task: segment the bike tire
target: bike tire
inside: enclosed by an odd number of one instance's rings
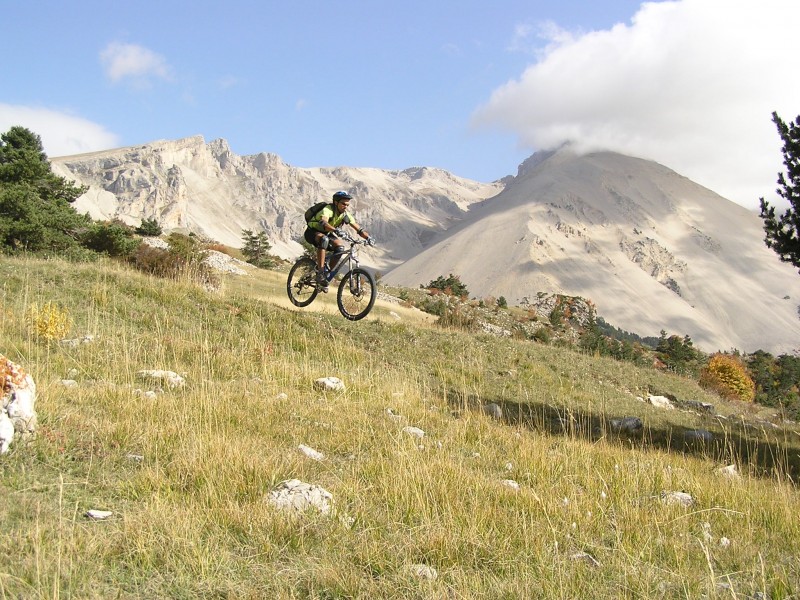
[[[364,318],[370,312],[374,305],[377,293],[377,287],[373,277],[367,270],[356,268],[347,273],[342,279],[338,287],[337,296],[337,304],[342,315],[349,320],[355,321]]]
[[[287,293],[289,298],[293,305],[300,307],[308,306],[316,297],[318,293],[316,282],[316,264],[309,258],[303,257],[296,262],[292,267],[287,278]]]

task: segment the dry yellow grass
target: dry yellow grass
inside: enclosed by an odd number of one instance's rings
[[[227,283],[223,294],[212,295],[186,284],[168,284],[111,265],[71,265],[68,279],[58,263],[0,258],[1,305],[20,316],[30,299],[58,302],[75,318],[74,334],[93,333],[96,341],[73,348],[42,344],[27,334],[23,319],[4,318],[0,324],[0,352],[22,363],[39,384],[39,433],[32,441],[17,443],[0,461],[0,545],[0,597],[17,598],[603,598],[796,597],[799,592],[800,514],[788,453],[797,453],[796,436],[783,428],[775,445],[734,423],[741,408],[722,402],[687,380],[538,344],[444,331],[377,312],[376,319],[351,324],[333,312],[287,310],[264,300],[281,290],[280,275]],[[333,516],[309,513],[295,519],[277,511],[264,499],[280,481],[294,478],[324,487],[334,496]],[[636,400],[635,396],[656,390],[716,403],[728,422],[677,411],[668,416]],[[676,448],[679,432],[702,427],[712,430],[723,441],[718,453]],[[185,376],[186,386],[150,395],[154,387],[135,376],[141,369],[171,369]],[[646,434],[638,438],[618,439],[607,429],[608,418],[636,414],[644,418]],[[770,450],[775,456],[760,465],[739,464],[742,479],[729,479],[715,472],[728,461]],[[316,391],[312,381],[322,376],[340,376],[347,388],[339,394]],[[691,508],[664,503],[663,493],[685,491],[696,500]],[[503,406],[507,419],[493,421],[479,409],[489,401]],[[113,511],[111,519],[93,522],[83,516],[89,508]],[[297,449],[302,443],[324,453],[325,461],[310,460]],[[418,576],[420,564],[436,570],[435,580]],[[552,427],[554,414],[570,424],[561,432]],[[424,430],[421,440],[402,430],[407,425]],[[77,388],[61,384],[70,374]]]

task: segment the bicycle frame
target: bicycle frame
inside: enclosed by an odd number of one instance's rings
[[[338,275],[346,263],[348,266],[348,271],[352,270],[360,265],[357,255],[357,246],[364,243],[351,237],[346,232],[342,239],[350,243],[350,248],[339,254],[341,258],[333,270],[330,269],[329,264],[331,257],[335,254],[332,252],[326,252],[326,256],[323,271],[326,280],[330,282]]]

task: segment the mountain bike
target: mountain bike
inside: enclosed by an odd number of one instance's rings
[[[337,305],[344,318],[355,321],[364,318],[372,309],[376,298],[377,288],[374,278],[368,271],[360,267],[357,254],[359,245],[367,244],[367,240],[355,239],[346,232],[341,232],[339,237],[350,243],[350,248],[338,253],[327,252],[323,273],[327,281],[331,282],[342,270],[346,264],[348,268],[346,274],[342,277],[337,289]],[[316,281],[316,262],[306,255],[297,260],[290,270],[287,281],[287,293],[292,304],[299,307],[305,307],[312,303],[319,293]],[[330,269],[330,258],[335,255],[339,257],[339,261],[333,270]]]

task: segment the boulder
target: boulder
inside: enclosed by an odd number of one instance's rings
[[[35,432],[37,423],[37,416],[35,411],[36,387],[33,378],[18,365],[0,354],[0,389],[2,393],[2,406],[0,410],[0,453],[7,452],[14,438],[15,433],[24,434]]]

